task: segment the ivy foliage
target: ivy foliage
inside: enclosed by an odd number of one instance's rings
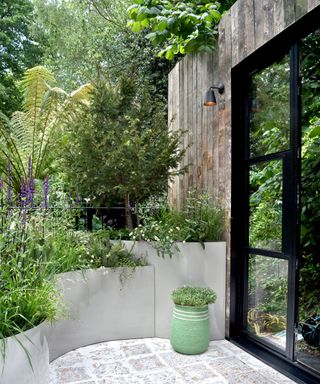
[[[215,41],[217,36],[217,26],[221,18],[220,2],[215,1],[202,0],[176,1],[142,0],[135,0],[135,4],[128,8],[129,21],[128,24],[134,32],[140,32],[147,28],[151,32],[145,36],[155,45],[160,47],[159,57],[165,56],[169,61],[179,55],[196,52],[210,52],[213,50]]]

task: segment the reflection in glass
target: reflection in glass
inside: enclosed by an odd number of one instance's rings
[[[288,272],[288,264],[286,260],[254,255],[249,255],[248,270],[248,309],[247,318],[248,332],[281,348],[285,350],[286,342],[286,327]]]
[[[290,91],[289,87],[290,81],[290,72],[289,57],[287,55],[280,63],[276,63],[252,76],[251,91],[250,136],[250,157],[261,156],[285,150],[289,148],[290,142],[289,138],[290,130],[290,106],[289,101]]]
[[[282,160],[263,162],[250,166],[250,206],[249,229],[249,246],[252,248],[266,249],[276,251],[281,251],[282,247]]]
[[[299,284],[299,325],[297,337],[296,353],[298,361],[320,372],[320,155],[320,34],[320,29],[304,39],[300,44],[302,91],[302,150],[301,173],[301,225],[300,229],[301,237]]]

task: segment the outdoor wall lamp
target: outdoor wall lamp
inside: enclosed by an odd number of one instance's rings
[[[218,89],[218,91],[220,95],[224,93],[224,90],[225,88],[223,84],[219,84],[218,86],[211,86],[205,94],[204,101],[204,106],[214,106],[217,104],[216,99],[214,92],[214,89]]]

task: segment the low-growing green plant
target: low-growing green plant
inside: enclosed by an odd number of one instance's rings
[[[122,241],[111,242],[108,236],[108,231],[100,230],[92,233],[88,232],[79,234],[79,238],[84,247],[84,252],[81,257],[83,260],[83,265],[87,268],[94,268],[107,267],[111,268],[124,267],[134,267],[146,265],[143,259],[139,258],[134,258],[131,250],[129,250],[120,242]]]
[[[173,302],[177,305],[186,306],[195,306],[199,307],[207,305],[216,302],[216,294],[211,288],[205,287],[182,286],[176,289],[172,293],[172,298]]]
[[[204,247],[205,241],[217,241],[222,240],[225,228],[225,223],[224,212],[219,203],[214,204],[208,193],[197,195],[195,191],[189,193],[184,209],[180,211],[170,208],[167,199],[161,196],[158,202],[153,199],[153,205],[148,202],[140,206],[140,210],[139,214],[142,223],[130,233],[131,240],[144,240],[151,244],[157,251],[158,255],[163,257],[166,255],[172,256],[175,250],[179,250],[176,242],[198,242]]]
[[[1,293],[0,300],[0,339],[12,336],[35,326],[46,320],[50,321],[54,319],[57,311],[58,303],[58,296],[52,281],[48,280],[46,265],[43,255],[39,250],[40,239],[39,234],[39,227],[36,222],[32,224],[25,222],[20,211],[13,210],[9,214],[1,216],[2,224],[2,232],[0,236],[0,289]],[[5,345],[1,341],[2,352]]]

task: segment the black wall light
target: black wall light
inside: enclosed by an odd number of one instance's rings
[[[219,84],[218,86],[211,86],[205,94],[204,101],[204,106],[214,106],[217,104],[216,99],[214,92],[214,89],[218,89],[219,94],[223,94],[225,89],[223,84]]]

